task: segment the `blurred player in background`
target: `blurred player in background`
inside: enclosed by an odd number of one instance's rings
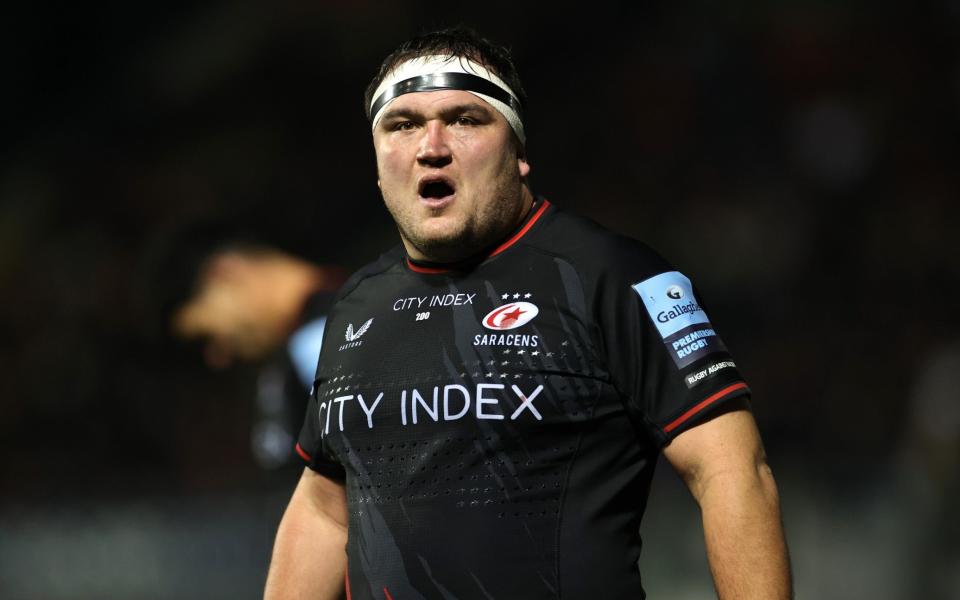
[[[170,331],[180,340],[200,342],[205,363],[213,369],[224,369],[238,361],[261,364],[256,399],[258,418],[251,433],[253,455],[261,467],[271,469],[289,464],[294,456],[291,447],[305,407],[315,371],[327,314],[335,291],[344,280],[344,272],[340,267],[316,264],[222,227],[202,225],[183,230],[168,246],[160,283],[165,291],[164,314]]]

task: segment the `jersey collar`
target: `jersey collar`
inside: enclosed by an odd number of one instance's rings
[[[552,204],[545,198],[535,198],[526,218],[522,224],[504,241],[495,247],[489,252],[481,254],[479,258],[471,259],[456,264],[442,263],[433,263],[425,261],[411,259],[409,256],[405,256],[405,262],[408,268],[414,272],[428,274],[442,274],[464,269],[479,264],[485,260],[501,253],[515,244],[523,238]]]

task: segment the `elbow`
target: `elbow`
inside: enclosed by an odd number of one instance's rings
[[[761,456],[755,461],[742,462],[739,466],[729,466],[725,469],[717,470],[692,483],[690,488],[701,509],[707,506],[753,506],[759,508],[763,506],[779,512],[779,491],[771,468]]]
[[[755,484],[759,491],[769,504],[774,506],[779,507],[779,493],[772,469],[763,458],[757,462],[755,471],[756,475],[756,482]]]

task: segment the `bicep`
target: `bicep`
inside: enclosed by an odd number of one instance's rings
[[[290,508],[307,512],[316,517],[329,521],[333,524],[345,529],[347,528],[347,509],[345,488],[343,482],[325,476],[309,468],[305,468],[291,499]]]
[[[344,486],[339,482],[306,468],[291,498],[278,529],[264,595],[265,599],[308,598],[340,599],[344,586],[344,576],[346,568],[347,513]]]
[[[734,401],[704,422],[680,434],[663,449],[664,456],[683,479],[698,502],[708,485],[715,477],[726,475],[752,475],[766,467],[761,438],[754,419],[745,402]]]

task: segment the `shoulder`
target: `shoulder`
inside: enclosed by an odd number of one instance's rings
[[[569,261],[584,275],[599,282],[610,279],[639,281],[673,269],[670,263],[655,250],[643,242],[615,232],[586,217],[553,205],[542,233],[531,240],[531,244],[545,251]]]
[[[339,290],[336,297],[335,302],[339,302],[354,292],[364,282],[374,278],[391,270],[399,265],[401,260],[404,255],[402,245],[398,245],[385,252],[376,260],[362,267],[352,274]]]

